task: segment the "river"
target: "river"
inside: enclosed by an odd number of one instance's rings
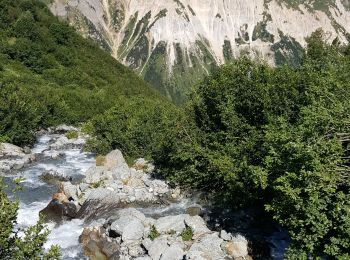
[[[83,178],[85,173],[88,168],[95,164],[94,155],[82,151],[82,144],[77,146],[59,149],[50,146],[63,135],[46,132],[38,137],[35,145],[32,150],[36,157],[36,161],[30,164],[21,170],[7,175],[5,179],[9,185],[15,177],[24,177],[25,179],[21,182],[22,190],[17,193],[20,203],[20,207],[18,213],[18,226],[24,228],[36,223],[38,219],[39,211],[46,207],[53,195],[58,189],[56,185],[51,185],[41,180],[40,176],[46,171],[55,171],[63,176],[67,176],[71,178],[73,182],[77,182]],[[88,225],[81,219],[72,219],[74,220],[64,222],[59,226],[52,223],[47,224],[51,232],[44,247],[48,249],[51,245],[56,244],[60,246],[62,250],[63,259],[67,260],[74,259],[84,259],[82,249],[79,244],[78,239],[85,225]],[[185,213],[188,208],[194,206],[199,206],[196,199],[187,196],[180,201],[166,206],[160,206],[156,207],[139,209],[145,214],[152,217],[157,217],[181,213]],[[282,259],[284,250],[288,243],[288,238],[285,231],[275,228],[274,230],[266,232],[262,235],[265,244],[269,246],[270,255],[272,259]],[[223,212],[216,213],[208,207],[202,207],[204,216],[205,214],[208,219],[215,214],[214,219],[224,218]],[[226,211],[226,215],[231,216],[236,216],[237,214]],[[264,232],[259,229],[254,228],[254,232]],[[59,151],[60,156],[56,157]],[[253,229],[249,227],[248,230]]]

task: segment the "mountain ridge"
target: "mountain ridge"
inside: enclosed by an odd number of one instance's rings
[[[348,32],[350,32],[349,0],[306,1],[290,0],[255,0],[251,1],[237,0],[224,1],[202,0],[175,0],[171,1],[163,0],[158,1],[124,0],[120,1],[112,0],[54,0],[50,6],[51,11],[56,15],[66,20],[86,37],[90,37],[97,41],[101,47],[107,50],[117,59],[134,70],[164,94],[177,102],[183,101],[186,91],[193,84],[209,72],[216,66],[238,57],[244,53],[256,59],[265,61],[272,65],[278,65],[286,63],[297,63],[306,44],[305,39],[318,28],[323,28],[327,39],[330,43],[337,37],[342,44],[348,42]]]

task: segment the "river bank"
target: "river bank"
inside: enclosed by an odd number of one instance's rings
[[[238,241],[242,242],[242,247],[246,246],[246,255],[238,257],[247,257],[252,250],[252,243],[243,234],[239,234],[239,230],[251,230],[255,227],[239,227],[238,221],[247,217],[244,211],[238,212],[224,211],[216,209],[210,203],[206,205],[200,204],[198,197],[180,193],[178,189],[173,189],[168,186],[165,181],[157,179],[152,173],[152,166],[141,160],[135,162],[133,167],[129,167],[119,151],[113,151],[109,158],[99,158],[97,162],[94,155],[81,151],[85,141],[85,136],[81,134],[76,138],[68,139],[64,133],[75,129],[62,127],[38,133],[37,142],[31,151],[26,152],[34,159],[20,167],[11,168],[4,173],[8,182],[17,176],[24,177],[23,190],[19,192],[20,206],[18,217],[18,223],[22,228],[35,223],[38,218],[38,213],[50,203],[53,194],[64,193],[66,202],[76,204],[77,215],[71,216],[60,216],[62,219],[49,222],[49,226],[52,231],[45,246],[48,247],[53,244],[58,244],[62,247],[63,259],[83,259],[86,253],[86,239],[88,230],[99,233],[102,240],[107,238],[112,240],[114,246],[118,244],[122,256],[131,259],[141,256],[150,257],[148,250],[143,241],[149,239],[150,232],[157,221],[164,217],[168,217],[168,222],[175,226],[182,226],[174,233],[170,224],[170,229],[159,233],[159,239],[165,239],[179,242],[182,238],[182,233],[188,226],[191,217],[195,217],[201,224],[205,235],[207,231],[215,237],[204,239],[204,243],[217,243],[218,249],[210,259],[225,257],[234,257],[231,249],[231,256],[227,252],[227,244],[231,245]],[[123,207],[133,208],[140,214],[149,220],[147,224],[141,221],[143,228],[142,235],[132,239],[142,250],[135,250],[125,245],[123,235],[121,231],[117,234],[111,235],[111,220],[117,221]],[[284,233],[277,228],[269,233],[261,235],[263,244],[270,244],[270,258],[280,259],[287,242]],[[179,247],[188,259],[199,259],[191,248],[196,242],[198,250],[206,247],[197,244],[201,241],[191,238],[192,244],[179,243],[176,251],[180,254]],[[234,233],[226,236],[221,234],[223,226]],[[51,181],[60,176],[58,183]],[[132,218],[126,222],[138,222]],[[101,201],[108,202],[103,207]],[[170,221],[174,216],[178,221]],[[173,245],[168,243],[163,249]],[[54,177],[48,182],[48,176]],[[196,227],[191,227],[193,232]],[[259,234],[259,229],[254,231]],[[139,222],[138,226],[142,229]],[[74,194],[65,194],[70,192]]]

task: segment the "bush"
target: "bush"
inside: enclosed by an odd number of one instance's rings
[[[172,105],[155,100],[151,100],[139,97],[135,97],[126,102],[122,101],[119,106],[114,107],[103,114],[96,116],[85,125],[84,129],[94,138],[88,141],[86,148],[101,154],[105,154],[114,148],[118,148],[122,150],[123,154],[127,156],[128,161],[141,157],[150,157],[153,150],[156,150],[167,136],[168,130],[174,127],[175,122],[173,121],[176,117],[178,110]]]
[[[45,252],[43,245],[46,241],[49,232],[43,222],[42,216],[36,225],[28,227],[27,229],[23,230],[18,230],[16,223],[18,208],[18,201],[13,202],[9,200],[6,193],[4,192],[5,186],[2,179],[0,177],[0,255],[0,259],[10,259],[8,260],[17,259],[49,259],[51,260],[60,259],[60,251],[58,246],[52,246],[48,252]],[[24,236],[19,235],[20,231],[24,232]]]
[[[160,236],[159,232],[157,230],[153,224],[150,231],[149,237],[152,241],[156,239],[156,238]]]
[[[65,136],[69,139],[75,139],[79,137],[79,135],[77,131],[70,131],[66,133]]]
[[[187,226],[183,231],[181,234],[182,240],[184,241],[188,241],[192,240],[193,235],[193,231],[192,228]]]

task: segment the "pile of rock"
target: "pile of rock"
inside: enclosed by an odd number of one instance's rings
[[[46,170],[41,174],[40,179],[46,183],[50,185],[57,185],[57,186],[61,185],[61,182],[67,182],[71,180],[71,178],[67,176],[67,175],[54,170]]]
[[[136,206],[143,207],[163,203],[167,203],[168,199],[177,199],[180,195],[180,189],[171,189],[165,181],[152,178],[152,174],[149,173],[150,169],[154,169],[153,166],[144,160],[137,160],[134,167],[129,168],[122,154],[119,150],[114,150],[104,157],[98,157],[96,165],[88,169],[85,179],[79,184],[74,185],[70,182],[61,182],[60,186],[59,193],[56,197],[65,198],[60,200],[54,199],[50,202],[50,210],[52,205],[72,208],[74,204],[76,211],[76,216],[83,218],[93,218],[102,217],[107,214],[111,214],[111,211],[127,206]],[[72,214],[69,217],[64,215],[65,210],[61,210],[62,214],[61,218],[66,219],[66,217],[71,218]],[[43,213],[51,216],[46,208]]]
[[[85,144],[87,137],[86,135],[82,133],[79,129],[72,126],[62,125],[57,126],[57,127],[48,129],[49,133],[59,134],[60,136],[55,141],[55,142],[50,145],[50,149],[53,150],[60,150],[70,148],[80,148]]]
[[[248,242],[243,236],[239,235],[234,236],[224,231],[216,232],[209,230],[205,222],[201,217],[184,214],[179,215],[162,217],[158,219],[148,218],[141,212],[132,208],[118,210],[114,217],[107,220],[103,225],[86,227],[80,237],[80,241],[83,247],[85,255],[92,259],[107,259],[170,260],[195,259],[197,260],[220,259],[251,259],[248,255]]]
[[[35,160],[35,155],[31,154],[31,150],[28,148],[21,148],[12,144],[6,143],[0,143],[0,174],[3,173],[7,173],[13,170],[20,170],[26,165],[30,163]]]

